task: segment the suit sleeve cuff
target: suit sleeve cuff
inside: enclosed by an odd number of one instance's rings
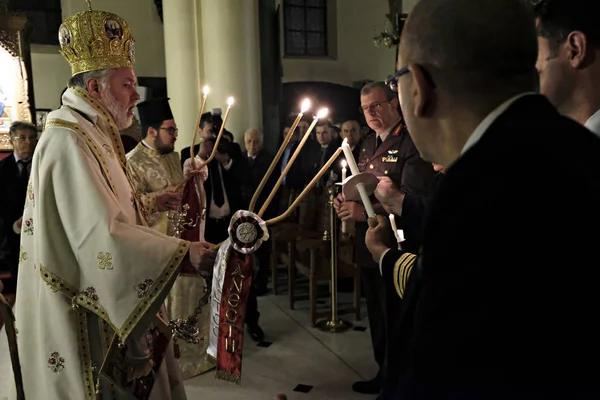
[[[391,249],[388,248],[388,249],[383,252],[380,258],[379,263],[379,267],[380,273],[382,276],[383,278],[383,262],[386,255],[387,254],[388,254]]]

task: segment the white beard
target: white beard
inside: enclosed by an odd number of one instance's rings
[[[106,108],[113,118],[117,127],[120,131],[125,129],[131,126],[133,121],[133,116],[128,116],[129,107],[124,108],[112,94],[110,91],[110,87],[107,86],[104,92],[104,99],[103,103]]]

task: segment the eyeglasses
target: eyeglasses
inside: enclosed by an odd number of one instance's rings
[[[173,136],[178,133],[178,128],[171,127],[163,128],[165,127],[161,127],[158,129],[167,131],[170,136]]]
[[[28,140],[31,142],[37,142],[38,140],[39,139],[35,136],[15,136],[15,139],[19,140],[24,142]]]
[[[406,66],[398,70],[393,74],[388,76],[385,82],[386,85],[394,92],[398,92],[398,78],[405,74],[410,72],[408,66]]]
[[[377,103],[373,103],[369,105],[365,106],[362,106],[359,108],[364,114],[372,112],[372,110],[378,111],[382,109],[383,104],[389,103],[392,100],[388,100],[383,102]]]
[[[409,68],[410,67],[406,66],[396,71],[397,72],[391,75],[385,80],[385,84],[394,92],[398,92],[398,79],[402,76],[410,72]],[[436,85],[434,81],[430,72],[421,65],[415,66],[420,70],[424,77],[426,81],[430,84],[432,88],[436,88]]]

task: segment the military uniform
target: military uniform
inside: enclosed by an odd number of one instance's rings
[[[358,167],[361,172],[368,172],[376,176],[388,176],[403,193],[422,195],[428,194],[436,175],[431,165],[421,159],[420,155],[403,123],[398,123],[391,131],[381,145],[377,148],[377,135],[371,135],[364,140],[359,152]],[[386,316],[395,315],[400,302],[399,298],[392,304],[386,304],[385,297],[385,287],[383,279],[380,274],[378,264],[373,259],[365,244],[365,237],[368,227],[367,222],[356,222],[355,239],[355,260],[361,271],[368,312],[371,335],[375,357],[381,372],[386,356]],[[372,202],[377,213],[387,215],[380,203],[372,195]]]

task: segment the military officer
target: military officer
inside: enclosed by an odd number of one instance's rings
[[[361,89],[361,107],[368,125],[376,132],[364,140],[360,149],[358,167],[361,172],[368,172],[379,177],[388,176],[402,193],[421,195],[427,195],[436,174],[431,165],[422,160],[401,119],[397,95],[383,82],[372,82]],[[375,359],[380,369],[373,380],[354,382],[353,391],[366,394],[376,394],[380,392],[386,355],[386,316],[391,317],[399,307],[400,299],[396,298],[393,305],[385,301],[385,286],[379,271],[378,263],[374,262],[372,257],[365,244],[365,235],[368,228],[366,211],[360,202],[345,201],[341,195],[336,199],[335,206],[339,218],[346,221],[355,220],[355,258],[361,272],[369,319],[369,323]],[[374,210],[379,214],[388,215],[373,195]]]

